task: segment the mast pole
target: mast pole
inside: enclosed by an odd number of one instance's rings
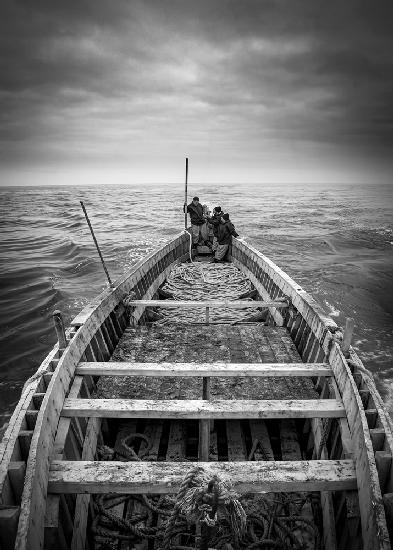
[[[96,247],[101,260],[102,265],[110,285],[111,286],[113,286],[113,284],[110,277],[107,269],[99,246],[97,241],[90,221],[86,210],[84,205],[82,201],[80,201],[81,206],[83,210],[85,217],[89,227]]]
[[[187,197],[188,179],[188,158],[186,158],[186,167],[185,186],[185,197],[184,202],[185,220],[185,229],[187,229]]]

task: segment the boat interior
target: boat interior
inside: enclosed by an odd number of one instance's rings
[[[210,264],[210,249],[201,248],[190,263],[190,238],[184,232],[138,265],[112,288],[108,288],[73,320],[65,333],[57,316],[58,342],[26,387],[1,447],[3,469],[0,549],[97,549],[114,548],[124,550],[291,548],[329,549],[389,548],[393,520],[392,431],[377,390],[350,344],[351,322],[343,331],[304,290],[262,254],[240,240],[234,241],[226,264]],[[244,287],[235,299],[217,292],[219,275],[230,265],[230,287],[237,272]],[[171,294],[170,276],[182,270],[186,295]],[[207,296],[199,289],[212,278]],[[189,281],[187,268],[199,276]]]

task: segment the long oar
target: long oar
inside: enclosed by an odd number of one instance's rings
[[[101,252],[96,238],[90,221],[86,210],[84,205],[82,201],[80,201],[80,203],[87,221],[89,227],[96,247],[101,260],[102,265],[105,272],[110,285],[111,286],[113,286],[113,284],[110,277],[107,269]]]
[[[187,229],[187,196],[188,178],[188,158],[186,158],[186,168],[185,187],[185,198],[184,202],[185,218],[185,229]]]

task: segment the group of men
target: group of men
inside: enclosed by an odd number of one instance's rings
[[[220,262],[224,261],[233,237],[239,237],[234,226],[230,220],[228,213],[224,213],[219,205],[213,209],[213,213],[212,217],[208,211],[203,207],[199,201],[199,197],[195,196],[189,205],[184,204],[184,209],[189,213],[191,222],[192,247],[195,249],[199,243],[209,246],[214,253],[214,262]],[[210,226],[212,228],[213,238],[211,243],[206,228]]]

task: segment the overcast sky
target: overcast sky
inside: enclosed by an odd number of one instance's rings
[[[0,11],[0,184],[152,182],[183,181],[185,156],[190,156],[190,180],[203,182],[233,181],[391,181],[393,170],[393,4],[391,0],[364,1],[342,0],[189,0],[2,0]]]

